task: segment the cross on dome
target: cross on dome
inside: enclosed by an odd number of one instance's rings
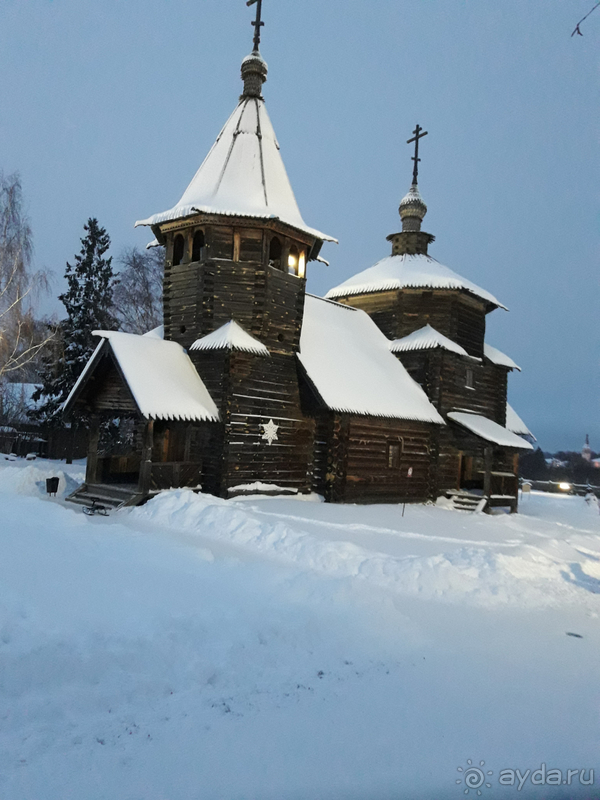
[[[259,52],[260,38],[260,28],[264,26],[265,23],[261,20],[262,12],[262,0],[247,0],[246,6],[250,7],[252,5],[257,4],[256,20],[251,22],[251,24],[255,30],[253,42],[253,52]]]
[[[413,176],[413,184],[416,185],[418,181],[418,164],[421,159],[418,157],[419,147],[419,140],[428,134],[428,132],[423,130],[418,123],[415,129],[413,132],[414,136],[406,142],[409,144],[413,142],[415,143],[415,155],[410,159],[414,161]]]

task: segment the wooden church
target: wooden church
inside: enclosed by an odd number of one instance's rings
[[[292,190],[262,94],[268,68],[259,51],[261,21],[259,0],[253,51],[242,63],[243,92],[234,111],[176,206],[135,224],[151,227],[157,244],[165,247],[164,326],[143,336],[98,330],[99,344],[65,404],[66,417],[75,409],[89,415],[91,434],[85,483],[69,499],[87,505],[132,506],[167,488],[189,487],[227,498],[245,493],[319,493],[333,502],[389,502],[420,501],[446,495],[459,507],[517,507],[518,452],[531,448],[526,427],[507,404],[507,377],[517,364],[485,343],[485,315],[502,305],[492,295],[443,266],[427,253],[434,237],[420,229],[427,210],[417,187],[418,145],[425,133],[416,126],[413,184],[400,206],[401,232],[390,235],[392,254],[318,298],[305,292],[308,263],[318,261],[323,242],[336,240],[304,223]],[[102,421],[117,418],[130,435],[112,450],[101,445]]]

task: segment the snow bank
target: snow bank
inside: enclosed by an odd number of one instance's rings
[[[567,559],[540,552],[539,548],[525,544],[506,552],[490,543],[485,548],[477,541],[470,545],[464,540],[447,537],[445,541],[448,551],[427,556],[415,555],[396,556],[367,547],[369,536],[365,537],[365,547],[348,540],[350,526],[343,523],[334,528],[333,538],[325,538],[321,529],[311,533],[303,529],[311,520],[293,516],[290,506],[295,500],[281,501],[288,510],[287,514],[256,513],[252,507],[186,490],[176,490],[161,494],[142,507],[131,512],[136,521],[191,533],[205,540],[235,545],[244,551],[338,579],[356,578],[369,584],[404,595],[485,606],[522,605],[537,607],[563,602],[577,602],[576,585],[565,581],[564,571],[569,569]],[[428,532],[438,531],[448,513],[445,509],[428,507]],[[374,526],[370,530],[394,536],[395,531]],[[376,517],[379,509],[372,507],[371,516]],[[428,534],[412,533],[415,539]],[[486,517],[490,525],[494,525],[494,519]],[[596,522],[595,512],[587,510]]]
[[[40,460],[33,463],[19,459],[15,462],[4,462],[0,459],[0,493],[11,493],[41,497],[46,497],[46,478],[59,477],[59,485],[57,497],[62,498],[75,490],[85,480],[85,469],[80,465],[66,467],[59,462]]]

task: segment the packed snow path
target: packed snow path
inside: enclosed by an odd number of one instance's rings
[[[519,516],[467,515],[432,506],[386,506],[334,506],[288,498],[227,502],[185,491],[167,492],[141,508],[116,513],[107,518],[89,518],[64,502],[64,493],[82,478],[82,468],[42,462],[0,464],[0,689],[0,799],[5,800],[213,800],[378,800],[464,797],[467,759],[491,772],[489,797],[600,797],[595,787],[537,786],[526,779],[521,790],[498,785],[499,770],[579,769],[600,771],[600,514],[580,498],[534,495],[524,499]],[[44,478],[61,474],[59,499],[46,499]]]

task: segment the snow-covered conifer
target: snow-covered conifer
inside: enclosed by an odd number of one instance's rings
[[[98,223],[97,218],[90,218],[84,226],[86,234],[81,240],[81,252],[75,256],[74,264],[67,263],[65,275],[68,286],[67,291],[59,296],[67,312],[66,318],[59,323],[58,338],[63,346],[51,348],[45,360],[42,380],[43,384],[35,399],[46,398],[36,415],[44,421],[56,424],[60,422],[61,407],[97,345],[97,340],[93,335],[94,330],[115,328],[116,324],[112,311],[112,299],[115,280],[112,267],[112,257],[105,256],[111,244],[109,234]]]

